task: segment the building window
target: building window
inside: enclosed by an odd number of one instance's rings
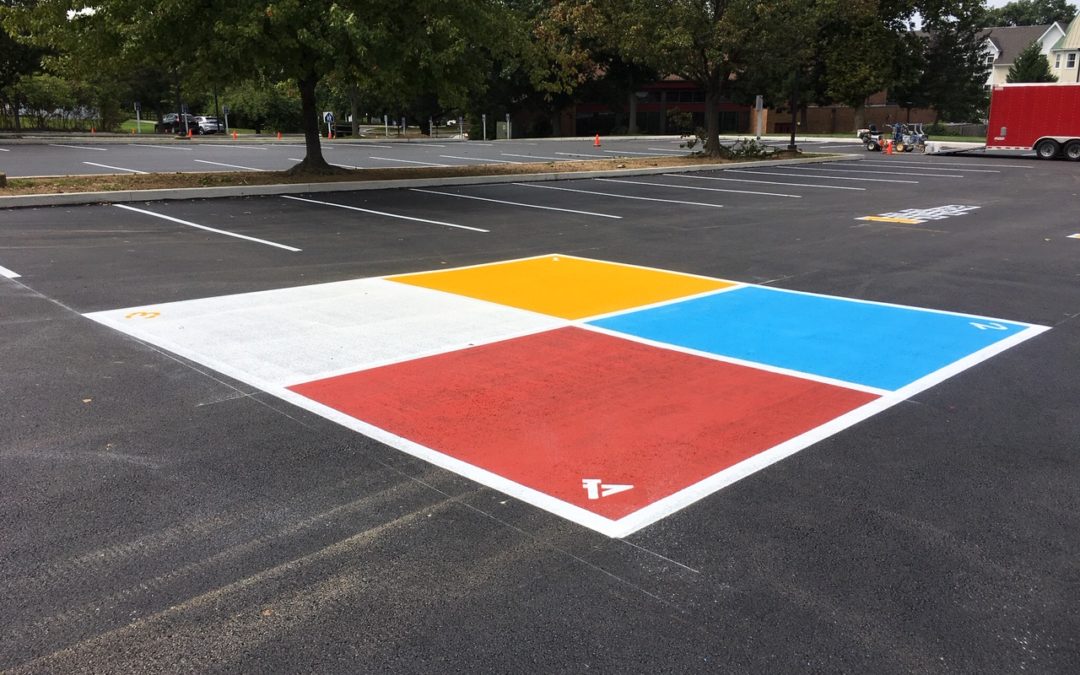
[[[1056,69],[1060,69],[1061,65],[1061,55],[1056,53],[1055,57],[1054,68]]]
[[[1071,69],[1076,66],[1076,53],[1075,52],[1067,54],[1067,61],[1066,68]]]

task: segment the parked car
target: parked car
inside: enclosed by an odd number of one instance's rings
[[[197,127],[194,116],[187,114],[182,117],[176,113],[168,113],[163,116],[162,122],[155,126],[156,133],[185,133],[184,118],[187,117],[187,128],[195,131]]]
[[[220,119],[215,117],[201,116],[194,117],[196,128],[194,133],[203,134],[223,133],[225,129],[224,125]]]

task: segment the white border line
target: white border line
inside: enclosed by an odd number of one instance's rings
[[[13,279],[20,278],[21,275],[7,268],[0,266],[0,277],[4,277],[9,279]]]
[[[368,159],[375,160],[393,162],[397,162],[413,164],[436,167],[448,167],[453,165],[449,165],[441,163],[435,163],[411,160],[388,158],[373,156],[369,156]]]
[[[577,189],[538,184],[536,183],[507,183],[507,185],[554,190],[624,199],[649,201],[685,205],[718,208],[725,208],[720,204],[716,204],[667,199],[610,193]]]
[[[886,179],[866,178],[839,176],[821,176],[817,179],[841,180],[867,182],[879,182],[895,184],[897,183],[906,184],[918,184],[919,181],[895,179]],[[782,176],[792,178],[798,178],[797,174],[751,170],[741,172],[758,175],[763,175]]]
[[[613,219],[622,219],[622,216],[548,206],[516,202],[448,192],[416,188],[411,188],[410,191],[429,194],[489,202],[519,207],[562,212]]]
[[[183,147],[175,146],[159,145],[144,143],[129,143],[128,145],[131,147],[165,149],[170,150],[190,152],[193,149],[190,147]]]
[[[857,187],[796,183],[772,181],[747,179],[727,178],[712,176],[701,176],[689,174],[664,174],[665,176],[677,178],[694,178],[704,180],[755,183],[777,185],[785,185],[793,187],[802,187],[822,189],[846,190],[855,191],[866,191],[866,188]],[[732,172],[737,173],[755,173],[750,170],[745,170],[723,169],[724,173]]]
[[[884,161],[880,162],[872,160],[860,160],[857,164],[874,167],[890,167],[894,165],[891,161]],[[954,168],[940,168],[919,166],[915,167],[916,163],[899,165],[899,168],[905,168],[909,167],[918,168],[923,168],[927,171],[940,171],[957,170]],[[961,170],[967,173],[1002,173],[1002,171],[994,169],[978,169],[966,168]]]
[[[468,226],[461,225],[385,212],[347,205],[304,198],[287,195],[281,195],[282,198],[297,201],[361,212],[392,218],[437,225],[453,228],[485,233],[489,233],[489,230]]]
[[[672,189],[693,190],[765,196],[771,196],[787,198],[802,198],[802,195],[730,189],[716,188],[658,183],[653,182],[606,178],[595,178],[594,181],[661,187]],[[665,176],[671,176],[674,174],[662,174]]]
[[[64,148],[84,150],[101,151],[107,151],[106,148],[79,146],[60,144],[48,144],[52,147],[59,147]]]
[[[1078,234],[1068,235],[1067,239],[1068,238],[1071,238],[1080,239],[1080,233],[1076,233]]]
[[[460,160],[481,162],[488,163],[523,164],[521,162],[510,160],[493,159],[489,158],[468,157],[447,155],[438,155],[442,158],[448,158]]]
[[[192,160],[195,162],[225,167],[245,170],[259,172],[266,171],[263,169],[243,166],[211,161],[198,159]]]
[[[119,167],[97,163],[85,161],[84,160],[83,164],[109,169],[123,171],[132,173],[137,174],[148,174],[149,172],[138,170]]]
[[[812,167],[803,167],[799,166],[793,168],[814,171],[852,173],[907,176],[943,178],[954,178],[961,179],[966,176],[958,174],[940,174],[914,173],[903,171],[888,171],[862,170],[853,168],[847,169],[842,168],[834,169],[814,166]]]
[[[184,225],[207,231],[274,247],[286,250],[292,252],[300,252],[301,249],[265,240],[202,225],[154,212],[121,204],[113,204],[115,207],[151,216]]]

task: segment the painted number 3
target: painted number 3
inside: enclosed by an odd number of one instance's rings
[[[1003,331],[1008,330],[1008,326],[995,322],[979,323],[981,322],[970,322],[971,325],[980,330],[994,330]]]

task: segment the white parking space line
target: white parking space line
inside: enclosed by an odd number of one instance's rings
[[[438,221],[414,217],[391,213],[335,203],[321,201],[298,197],[283,195],[282,198],[297,201],[305,202],[319,205],[339,208],[399,219],[443,226],[453,228],[485,233],[489,233],[490,230]]]
[[[696,186],[674,185],[670,184],[628,180],[599,178],[595,181],[638,185],[653,186],[673,189],[694,190],[704,191],[755,195],[766,196],[772,196],[786,198],[802,198],[801,195],[743,190],[715,188],[702,187]],[[677,174],[663,174],[666,176],[677,177]]]
[[[101,164],[92,162],[88,162],[84,161],[83,164],[119,171],[123,171],[138,174],[146,174],[149,172],[132,169]]]
[[[12,151],[10,149],[0,148],[0,151],[4,152],[8,152]]]
[[[636,151],[614,150],[604,150],[603,152],[612,154],[617,155],[639,155],[655,157],[657,156],[655,152],[640,152]]]
[[[394,149],[394,146],[390,145],[381,145],[365,143],[347,146],[342,146],[351,149],[367,149],[371,148],[380,149]]]
[[[840,180],[866,182],[900,183],[909,184],[918,184],[920,181],[895,179],[866,178],[839,176],[820,176],[819,179]],[[742,173],[758,175],[765,175],[793,177],[798,177],[797,174],[751,170],[741,170],[727,169],[728,172]]]
[[[224,147],[232,149],[265,151],[269,148],[257,146],[233,144],[213,143],[201,143],[196,147]]]
[[[929,163],[917,162],[903,162],[902,167],[912,166],[922,168],[927,171],[956,171],[956,168],[949,166],[942,166],[940,169],[935,166],[930,166]],[[1002,172],[996,168],[964,168],[964,173],[975,174],[999,174]],[[895,164],[901,164],[901,162],[895,162],[891,161],[885,162],[876,162],[872,160],[864,160],[858,163],[865,166],[891,166]],[[850,164],[838,164],[841,166],[850,166]]]
[[[555,161],[566,161],[566,158],[555,157],[541,156],[527,155],[521,154],[501,153],[500,152],[501,156],[510,157],[537,159]]]
[[[867,189],[860,187],[838,186],[814,184],[809,184],[743,179],[677,174],[663,174],[666,176],[678,178],[707,180],[737,182],[743,182],[801,187],[843,190],[864,191]]]
[[[576,153],[556,152],[553,154],[561,156],[580,157],[609,158],[605,155],[601,154],[581,153]]]
[[[410,191],[467,199],[496,203],[519,207],[571,213],[582,215],[601,217],[613,219],[621,219],[622,216],[578,210],[539,205],[516,202],[455,193],[413,188]]]
[[[194,162],[231,168],[261,172],[265,170],[263,169],[249,167],[238,165],[217,162],[204,160],[195,159]]]
[[[59,144],[48,144],[52,147],[60,147],[64,148],[85,150],[100,151],[108,151],[104,148],[92,147],[78,146]]]
[[[370,156],[369,159],[383,161],[407,163],[427,166],[442,167],[452,166],[451,165],[410,160],[399,159]]]
[[[945,162],[919,161],[897,160],[889,160],[889,164],[893,164],[918,167],[929,166],[940,166],[950,168],[961,167],[959,168],[976,167],[1010,168],[1031,170],[1035,166],[1021,165],[991,164],[981,162],[973,163]]]
[[[671,153],[685,154],[689,154],[691,151],[688,149],[675,149],[661,148],[649,147],[648,150]]]
[[[115,207],[131,211],[207,231],[274,247],[294,252],[300,252],[301,249],[265,240],[202,225],[154,212],[121,204],[114,204]]]
[[[624,199],[649,201],[667,203],[686,205],[719,208],[723,208],[723,205],[717,204],[694,202],[628,195],[587,190],[576,189],[529,183],[511,183],[514,185],[533,188],[553,190],[601,196]]]
[[[415,143],[410,142],[406,142],[405,145],[413,147],[428,147],[445,148],[445,145],[437,144]]]
[[[139,143],[130,143],[129,146],[141,148],[162,149],[177,151],[189,152],[193,149],[189,147],[180,147]]]
[[[466,157],[447,155],[439,155],[439,157],[470,161],[473,161],[489,163],[493,162],[496,163],[521,164],[521,162],[510,160],[505,160],[485,158]]]
[[[1078,234],[1069,235],[1068,238],[1080,239],[1080,233],[1076,233]]]
[[[891,175],[922,177],[964,178],[964,175],[952,174],[938,174],[916,173],[901,171],[888,171],[866,170],[838,168],[810,167],[793,166],[788,168],[795,170],[841,173],[857,173],[868,174]]]
[[[12,279],[20,278],[21,275],[7,268],[0,266],[0,277]]]

